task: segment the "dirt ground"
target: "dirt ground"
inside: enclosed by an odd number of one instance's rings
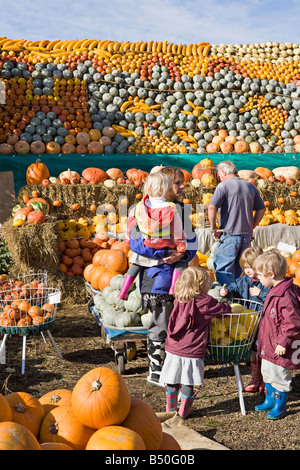
[[[68,308],[60,307],[57,313],[52,335],[64,359],[59,358],[45,334],[46,344],[41,334],[27,338],[25,375],[21,375],[22,338],[16,334],[6,339],[6,365],[0,365],[0,381],[2,394],[19,391],[25,391],[39,397],[49,391],[61,388],[72,388],[81,376],[93,368],[103,366],[118,370],[113,349],[101,335],[101,331],[94,317],[85,304],[81,304]],[[194,412],[186,421],[187,425],[202,435],[218,442],[232,450],[300,450],[300,372],[293,372],[293,390],[290,394],[288,404],[288,414],[284,419],[273,421],[266,419],[264,413],[254,412],[254,406],[263,402],[263,395],[244,393],[244,399],[247,415],[241,414],[233,366],[229,365],[222,368],[220,364],[206,364],[205,375],[205,384],[201,387],[194,404]],[[157,413],[165,410],[165,393],[161,388],[148,386],[146,382],[148,364],[144,340],[137,343],[137,357],[126,363],[124,377],[132,396],[141,398],[150,404]],[[242,362],[240,369],[244,386],[250,380],[248,364]]]

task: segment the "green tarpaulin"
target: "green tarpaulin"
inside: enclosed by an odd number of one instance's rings
[[[138,168],[148,172],[154,165],[173,165],[191,172],[194,165],[207,156],[212,159],[216,165],[224,160],[230,160],[237,166],[238,170],[245,169],[253,170],[260,165],[271,169],[281,166],[296,166],[300,167],[300,153],[290,153],[288,154],[183,154],[172,155],[164,154],[113,154],[97,155],[61,154],[57,155],[51,154],[36,155],[32,154],[20,155],[8,155],[0,154],[0,171],[13,171],[16,195],[22,186],[26,185],[26,170],[29,165],[39,159],[46,164],[50,171],[50,175],[56,177],[63,171],[69,168],[80,173],[87,167],[96,167],[105,170],[112,167],[119,168],[124,171],[130,168]]]

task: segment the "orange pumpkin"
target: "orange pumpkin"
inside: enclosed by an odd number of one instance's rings
[[[161,423],[154,412],[152,408],[149,404],[142,400],[138,398],[131,398],[131,407],[129,413],[126,418],[121,424],[122,427],[128,428],[134,431],[141,436],[145,444],[146,450],[159,450],[162,440],[162,428]]]
[[[105,287],[109,286],[112,278],[117,275],[121,273],[120,272],[107,269],[105,266],[99,266],[99,267],[92,265],[93,267],[89,273],[89,277],[90,281],[89,281],[93,288],[97,290],[103,291]]]
[[[41,424],[40,433],[40,443],[51,442],[58,442],[66,444],[70,446],[75,450],[84,450],[88,441],[95,430],[86,426],[79,421],[70,405],[62,405],[64,406],[59,406],[51,410],[46,416]]]
[[[86,446],[86,450],[130,450],[145,450],[145,445],[141,436],[135,432],[130,429],[120,426],[107,426],[97,430],[92,436]]]
[[[98,184],[96,183],[101,183],[105,181],[108,177],[107,173],[101,169],[97,168],[89,167],[91,168],[86,168],[82,173],[82,177],[87,181],[91,183],[92,182]]]
[[[72,392],[70,390],[66,389],[56,389],[48,392],[43,395],[43,396],[39,398],[39,401],[42,405],[44,409],[45,415],[46,416],[50,411],[59,406],[70,405],[71,403],[71,396]]]
[[[116,271],[123,274],[127,271],[128,267],[128,262],[126,254],[122,251],[117,249],[110,249],[106,255],[105,260],[105,266],[111,271]]]
[[[238,140],[234,145],[234,149],[236,152],[237,153],[245,153],[249,151],[249,145],[243,140]]]
[[[105,426],[118,425],[124,421],[130,411],[131,403],[130,394],[125,381],[121,375],[109,368],[105,367],[99,367],[91,370],[82,376],[75,385],[72,392],[71,402],[74,413],[80,422],[89,427],[95,429],[99,429]]]
[[[257,167],[254,171],[258,176],[264,179],[267,179],[274,175],[273,174],[271,170],[267,168],[263,167]]]
[[[41,184],[44,179],[49,179],[50,175],[49,171],[46,165],[41,162],[40,160],[36,160],[36,162],[31,164],[27,169],[26,174],[26,179],[27,185],[30,185]]]
[[[124,241],[116,241],[113,245],[111,249],[116,250],[118,250],[123,251],[128,257],[128,254],[130,250],[130,246]]]
[[[36,397],[28,393],[24,392],[14,392],[7,395],[6,398],[10,407],[12,411],[12,421],[20,424],[24,426],[31,431],[34,436],[38,438],[39,434],[39,430],[44,416],[44,411],[43,407]]]
[[[297,261],[300,262],[300,249],[297,249],[292,255],[292,259],[293,261]]]
[[[0,422],[11,421],[12,421],[12,411],[10,406],[8,402],[5,397],[0,392]]]
[[[110,179],[117,180],[119,178],[123,178],[123,173],[120,169],[116,168],[111,168],[106,171],[106,172]]]
[[[0,423],[0,450],[41,450],[40,444],[35,436],[24,426],[16,422],[8,421]]]

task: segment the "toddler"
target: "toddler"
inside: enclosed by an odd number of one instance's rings
[[[175,286],[174,297],[174,306],[169,321],[165,350],[166,356],[162,370],[160,380],[166,386],[166,411],[177,411],[177,401],[179,389],[181,389],[181,402],[178,413],[184,420],[192,413],[192,404],[195,397],[194,386],[202,385],[204,381],[204,361],[209,335],[211,319],[222,314],[231,313],[231,306],[226,302],[219,302],[207,293],[210,288],[210,279],[206,269],[199,267],[189,267],[183,270]]]
[[[260,247],[257,246],[253,247],[249,247],[243,251],[240,260],[240,265],[244,274],[235,280],[236,281],[227,286],[220,289],[220,294],[222,297],[235,298],[250,300],[263,304],[264,301],[268,292],[268,288],[262,285],[261,283],[257,278],[256,273],[253,267],[255,259],[263,253],[263,251]],[[264,390],[264,386],[261,373],[261,362],[256,353],[256,346],[254,341],[254,347],[250,357],[251,381],[245,388],[245,392],[255,392]]]
[[[292,382],[291,370],[300,368],[299,354],[300,334],[300,287],[293,283],[293,278],[286,277],[287,265],[285,258],[276,250],[264,252],[255,260],[254,268],[260,281],[269,291],[264,303],[263,313],[258,334],[258,354],[262,360],[261,369],[265,385],[265,400],[262,404],[255,407],[255,411],[268,411],[267,418],[275,420],[284,417],[286,413],[286,405]]]
[[[175,250],[180,253],[184,254],[187,246],[186,239],[183,229],[181,218],[177,212],[176,205],[168,200],[172,192],[172,182],[169,176],[159,172],[157,172],[147,177],[144,187],[144,197],[136,206],[134,210],[129,214],[127,224],[125,236],[125,241],[130,244],[130,233],[133,228],[137,224],[139,231],[143,234],[145,246],[153,250],[165,250],[165,258],[170,252]],[[147,267],[157,265],[158,261],[152,258],[134,254],[131,260],[131,265],[126,274],[119,298],[126,300],[128,291],[142,267]],[[175,283],[185,265],[179,261],[174,266],[169,294],[173,294]]]

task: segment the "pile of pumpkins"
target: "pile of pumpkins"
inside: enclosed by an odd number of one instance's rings
[[[103,324],[109,328],[109,326],[121,328],[128,328],[142,326],[148,329],[152,313],[148,311],[143,310],[140,291],[138,285],[138,279],[129,290],[127,300],[118,299],[124,280],[124,275],[119,274],[112,278],[109,285],[104,288],[102,292],[98,292],[94,297],[94,309],[99,315]]]
[[[105,40],[34,41],[4,39],[0,40],[0,77],[6,88],[6,106],[0,110],[1,131],[0,136],[0,153],[100,154],[207,153],[223,152],[284,153],[298,151],[295,137],[299,137],[299,76],[299,44],[278,43],[246,44],[239,45],[211,44],[205,41],[187,45],[156,41],[131,43]],[[229,139],[222,146],[213,141],[219,131],[226,132]]]
[[[0,450],[132,450],[182,450],[176,439],[162,430],[162,425],[151,406],[141,399],[132,397],[122,376],[110,368],[100,367],[89,371],[79,379],[72,390],[66,389],[58,389],[50,391],[38,398],[27,392],[12,392],[5,395],[0,394]]]

